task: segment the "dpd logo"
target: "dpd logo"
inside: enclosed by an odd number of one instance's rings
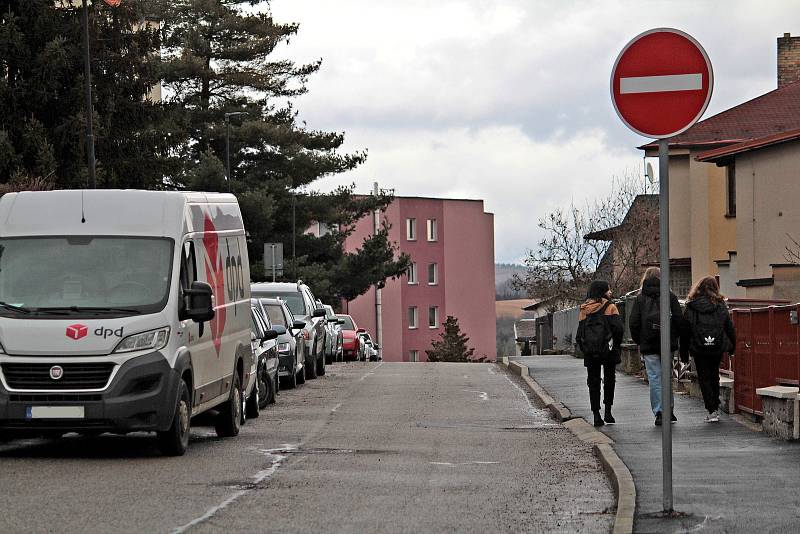
[[[79,340],[88,335],[88,328],[86,325],[78,324],[67,326],[66,331],[66,336],[74,340]]]

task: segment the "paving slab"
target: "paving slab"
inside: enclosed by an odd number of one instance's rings
[[[637,489],[637,503],[634,532],[704,532],[781,533],[796,529],[800,521],[800,443],[778,441],[744,426],[727,414],[721,414],[719,424],[704,423],[705,412],[701,400],[676,394],[675,410],[678,421],[673,427],[673,464],[674,508],[681,514],[672,518],[662,518],[661,429],[654,426],[649,404],[648,386],[640,379],[618,372],[614,412],[617,424],[604,426],[601,430],[613,440],[613,448],[631,471]],[[514,359],[528,367],[530,375],[553,397],[564,404],[573,414],[591,420],[585,370],[581,360],[568,356],[538,356]]]

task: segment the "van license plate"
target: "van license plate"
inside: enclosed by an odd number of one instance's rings
[[[26,412],[26,419],[84,419],[84,406],[28,406]]]

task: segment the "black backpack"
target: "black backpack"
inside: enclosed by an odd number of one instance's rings
[[[702,313],[693,309],[695,319],[692,325],[692,335],[690,341],[690,350],[694,355],[705,356],[718,355],[724,353],[725,339],[724,324],[721,323],[719,314],[714,309],[712,312]]]
[[[585,319],[579,323],[577,335],[579,346],[584,355],[594,357],[608,355],[611,351],[613,346],[612,333],[605,315],[605,311],[611,302],[606,302],[599,310],[594,313],[587,315]]]
[[[642,344],[653,344],[658,345],[660,342],[660,327],[661,323],[660,312],[660,303],[659,298],[654,298],[642,294],[643,306],[642,316],[643,320],[643,329],[641,333],[641,340]]]

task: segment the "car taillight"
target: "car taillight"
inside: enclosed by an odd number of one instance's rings
[[[311,332],[307,330],[303,330],[303,336],[305,340],[310,340],[311,338]]]

